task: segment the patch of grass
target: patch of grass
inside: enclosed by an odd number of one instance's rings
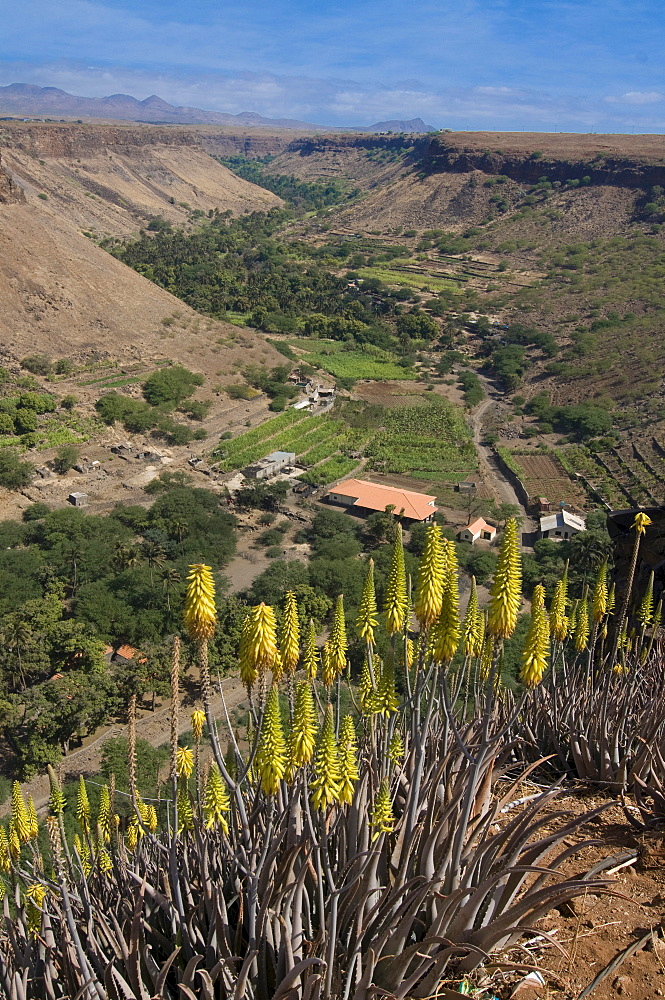
[[[377,278],[386,284],[398,286],[407,286],[421,290],[427,288],[433,291],[440,291],[454,289],[461,289],[458,281],[428,274],[419,274],[401,269],[397,267],[364,267],[357,272],[362,279]]]
[[[339,378],[369,379],[382,381],[389,380],[416,379],[416,374],[408,368],[401,367],[396,361],[391,359],[389,355],[376,357],[362,351],[339,351],[331,355],[313,352],[307,355],[307,359],[313,364]]]

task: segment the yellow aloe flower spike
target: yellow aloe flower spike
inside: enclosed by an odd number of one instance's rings
[[[643,628],[647,628],[652,623],[654,615],[653,589],[654,585],[654,572],[652,569],[645,593],[637,613],[637,617]]]
[[[320,734],[314,762],[314,776],[310,784],[312,805],[314,809],[324,810],[338,799],[340,778],[338,749],[335,738],[332,704],[328,704]]]
[[[440,526],[431,523],[427,528],[425,546],[420,565],[414,607],[415,614],[423,629],[428,629],[436,620],[441,612],[444,578],[444,561]]]
[[[5,872],[9,872],[11,869],[11,860],[10,856],[9,843],[4,827],[0,827],[0,871]]]
[[[534,588],[532,599],[531,619],[522,655],[522,664],[520,679],[524,685],[530,688],[535,688],[541,681],[547,667],[550,648],[550,625],[545,606],[545,593],[543,585],[539,584]]]
[[[109,787],[105,785],[100,789],[100,796],[97,820],[97,828],[99,840],[103,843],[110,842],[112,830],[112,815]]]
[[[579,604],[577,612],[577,617],[573,639],[575,649],[579,652],[587,649],[590,629],[589,624],[588,603],[584,595]]]
[[[374,631],[378,624],[376,600],[374,582],[374,561],[370,557],[368,561],[361,601],[358,612],[357,622],[358,636],[372,645],[374,641]]]
[[[396,730],[390,742],[387,755],[389,760],[396,766],[400,764],[404,757],[405,751],[403,739],[400,731]]]
[[[312,619],[310,619],[303,660],[303,667],[307,676],[310,680],[314,680],[317,675],[320,658],[318,649],[316,643],[316,633],[314,623]]]
[[[635,530],[637,534],[645,534],[647,526],[652,524],[650,517],[644,512],[640,511],[635,516],[632,527]]]
[[[614,582],[611,587],[608,595],[607,608],[607,613],[612,614],[614,610],[616,602],[616,587]]]
[[[382,666],[372,701],[372,712],[386,717],[398,711],[399,705],[395,684],[394,668],[390,654]]]
[[[195,759],[194,751],[190,748],[186,747],[178,747],[176,758],[176,766],[178,777],[188,779],[191,775],[194,769]]]
[[[510,518],[506,524],[490,595],[488,629],[491,635],[501,638],[507,638],[513,634],[521,606],[521,557],[519,547],[517,520]]]
[[[382,833],[389,833],[393,831],[394,827],[394,818],[387,779],[384,779],[381,783],[373,808],[371,822],[375,831],[372,840],[376,840]]]
[[[230,808],[230,799],[227,787],[221,776],[217,764],[213,762],[210,769],[206,785],[204,807],[206,822],[206,828],[211,829],[216,826],[220,828],[224,834],[229,834],[229,828],[226,816]]]
[[[459,608],[458,565],[454,542],[444,538],[442,542],[442,549],[444,556],[445,571],[442,598],[441,613],[433,629],[433,658],[439,662],[448,663],[453,659],[458,647],[461,633]]]
[[[607,562],[605,561],[599,569],[595,583],[592,602],[592,617],[595,624],[600,623],[607,612],[608,600],[607,575]]]
[[[27,809],[26,809],[30,831],[30,839],[37,839],[39,832],[39,826],[35,804],[32,796],[28,796],[27,803]]]
[[[49,778],[50,788],[49,807],[52,814],[57,815],[61,814],[64,810],[65,806],[65,798],[59,780],[55,771],[50,764],[47,768]]]
[[[471,591],[462,628],[462,647],[465,656],[478,656],[482,648],[484,622],[479,610],[476,581],[475,576],[472,577]]]
[[[81,774],[79,781],[77,795],[76,818],[83,832],[88,832],[90,823],[90,808],[85,781]]]
[[[551,604],[550,611],[550,628],[552,636],[557,640],[563,642],[567,637],[570,625],[566,614],[568,602],[568,567],[566,563],[566,567],[562,578],[557,582]]]
[[[280,636],[280,650],[283,672],[288,675],[296,671],[300,654],[300,630],[297,605],[295,595],[292,591],[286,591]]]
[[[273,608],[261,603],[251,608],[245,621],[240,646],[239,658],[241,679],[246,686],[251,687],[259,675],[268,670],[272,670],[278,657],[278,650],[276,638],[277,627]]]
[[[42,909],[46,895],[46,888],[42,885],[38,883],[33,883],[26,888],[26,912],[28,931],[31,936],[37,936],[41,930]]]
[[[290,744],[290,754],[291,764],[295,767],[300,767],[310,762],[313,756],[316,742],[317,722],[316,711],[310,683],[302,680],[297,686]]]
[[[21,844],[26,843],[31,839],[30,821],[19,782],[15,781],[12,786],[11,809],[11,821]]]
[[[109,853],[105,848],[100,846],[97,854],[97,858],[100,870],[103,874],[107,875],[111,873],[113,869],[112,859]]]
[[[194,829],[194,818],[191,800],[186,788],[182,786],[178,792],[177,800],[178,814],[178,833],[190,831]],[[136,824],[133,838],[135,843],[129,845],[133,849],[136,845],[138,830],[138,825]],[[128,831],[128,842],[129,840],[129,835],[132,831],[132,824]],[[134,819],[131,823],[135,823]]]
[[[206,716],[204,711],[198,708],[193,710],[191,717],[191,721],[193,736],[196,743],[200,742],[202,738],[203,730],[206,720]]]
[[[397,632],[402,632],[404,628],[408,604],[404,555],[401,524],[398,524],[393,545],[390,566],[384,600],[384,610],[386,617],[386,632],[390,636]]]
[[[285,774],[287,763],[287,749],[283,729],[277,684],[273,684],[269,693],[264,714],[256,759],[256,766],[263,790],[268,795],[275,795],[279,788],[279,783]]]
[[[204,564],[194,564],[189,567],[190,572],[187,578],[187,586],[184,609],[184,621],[187,632],[191,639],[198,641],[211,638],[214,633],[216,625],[215,586],[211,567]]]
[[[341,593],[337,598],[330,636],[328,641],[329,665],[330,670],[335,676],[341,674],[346,666],[346,653],[348,646],[344,610],[343,596]]]
[[[356,733],[351,715],[346,715],[342,721],[340,732],[338,752],[339,770],[339,784],[337,800],[344,804],[352,804],[355,786],[359,778]]]

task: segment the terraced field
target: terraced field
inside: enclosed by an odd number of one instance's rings
[[[555,457],[543,454],[513,454],[513,459],[522,471],[521,479],[530,497],[545,497],[552,503],[564,502],[571,505],[584,508],[587,498],[584,489],[573,480],[565,469]]]

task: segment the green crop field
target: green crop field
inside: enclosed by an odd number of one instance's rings
[[[359,464],[358,459],[350,459],[343,456],[335,456],[316,466],[300,476],[299,478],[304,481],[314,485],[326,485],[350,474]]]
[[[416,407],[393,410],[387,415],[384,428],[365,448],[372,468],[378,471],[412,475],[417,478],[441,482],[457,483],[477,468],[477,457],[471,434],[461,409],[446,400],[440,400],[426,408]]]
[[[403,368],[393,360],[373,357],[359,349],[358,351],[340,351],[330,355],[312,351],[305,356],[307,361],[339,378],[345,377],[383,381],[416,379],[415,373],[407,368]]]
[[[420,274],[403,270],[398,265],[394,267],[364,267],[357,272],[360,277],[366,279],[375,278],[387,284],[411,287],[421,290],[427,288],[434,292],[460,288],[458,280],[440,277],[425,273]],[[412,264],[412,261],[404,261],[403,264]]]

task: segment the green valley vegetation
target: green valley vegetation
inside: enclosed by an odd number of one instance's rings
[[[312,345],[312,361],[341,377],[397,378],[404,376],[397,366],[402,358],[408,369],[419,347],[435,345],[441,337],[448,347],[451,339],[440,322],[441,309],[430,310],[429,303],[470,308],[474,300],[462,290],[449,289],[425,303],[396,276],[396,287],[378,279],[337,273],[359,259],[342,238],[318,247],[294,235],[288,224],[294,220],[293,212],[274,210],[231,219],[226,215],[214,215],[192,232],[177,230],[142,234],[136,241],[106,241],[106,248],[121,260],[201,312],[221,319],[242,317],[242,322],[266,332],[307,339]],[[368,353],[366,357],[323,359],[330,341]],[[374,256],[392,259],[389,247]]]
[[[241,177],[276,194],[295,209],[308,212],[323,209],[330,206],[339,205],[354,199],[359,193],[359,189],[345,190],[346,186],[334,179],[310,182],[302,180],[292,175],[274,174],[264,169],[275,158],[270,155],[256,159],[249,159],[243,156],[237,155],[228,157],[215,157],[218,161]]]

